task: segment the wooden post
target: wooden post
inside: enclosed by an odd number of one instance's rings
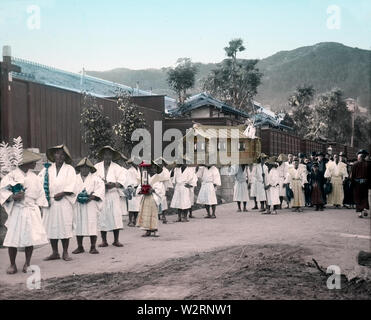
[[[16,72],[20,72],[21,68],[11,63],[11,50],[9,46],[3,46],[3,60],[0,64],[0,111],[1,127],[1,131],[0,135],[2,140],[8,141],[10,137],[11,121],[11,81],[12,81],[10,72],[14,71]]]

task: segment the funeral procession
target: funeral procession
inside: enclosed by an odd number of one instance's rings
[[[371,29],[370,4],[363,1],[299,1],[295,7],[286,0],[263,3],[235,0],[227,2],[175,2],[164,0],[161,6],[152,1],[5,1],[0,4],[0,226],[0,300],[146,300],[167,301],[210,300],[222,302],[193,307],[198,315],[221,313],[231,316],[234,307],[227,300],[371,300],[371,50],[364,29]],[[143,302],[135,312],[136,316],[158,315],[164,317],[192,311],[165,304],[152,308]]]

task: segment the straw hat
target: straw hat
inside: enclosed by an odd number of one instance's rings
[[[285,162],[288,161],[288,157],[284,154],[281,153],[281,155],[280,153],[277,159],[277,161],[281,162]]]
[[[268,164],[272,164],[277,163],[277,157],[276,156],[272,156],[266,161]]]
[[[23,158],[20,164],[18,165],[20,166],[22,165],[31,163],[36,162],[42,159],[42,157],[38,154],[25,149],[23,151]]]
[[[267,159],[268,157],[265,153],[261,153],[258,157],[258,159]]]
[[[108,150],[112,151],[113,155],[113,159],[111,160],[118,160],[124,156],[119,152],[114,149],[110,146],[109,147],[108,145],[101,148],[98,153],[98,157],[101,159],[102,159],[104,151],[107,150]]]
[[[85,165],[89,167],[90,168],[90,172],[93,173],[97,171],[92,162],[86,157],[85,157],[77,164],[75,169],[79,172],[81,167]]]
[[[52,162],[55,162],[55,158],[54,155],[55,151],[61,149],[65,152],[66,156],[65,163],[70,164],[72,163],[72,158],[70,153],[67,147],[63,144],[61,145],[55,146],[48,149],[46,152],[47,159]]]
[[[139,165],[142,161],[142,159],[136,156],[132,157],[128,160],[125,162],[128,164],[134,164]]]

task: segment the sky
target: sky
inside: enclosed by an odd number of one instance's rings
[[[238,57],[250,59],[262,59],[283,50],[289,50],[322,42],[339,42],[352,47],[371,50],[371,0],[223,0],[44,0],[0,0],[0,46],[11,45],[13,56],[77,73],[83,69],[102,71],[117,68],[144,69],[173,66],[179,57],[189,57],[195,62],[220,62],[225,56],[224,48],[232,38],[242,38],[247,49]]]

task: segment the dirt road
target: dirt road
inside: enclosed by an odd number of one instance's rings
[[[124,228],[121,239],[125,246],[121,248],[110,247],[101,249],[99,255],[82,254],[73,256],[74,260],[70,262],[58,261],[45,262],[41,260],[48,255],[51,250],[48,246],[35,250],[32,263],[40,267],[44,288],[37,293],[19,289],[25,289],[28,275],[20,273],[11,276],[4,274],[8,264],[7,249],[0,249],[0,298],[61,298],[65,297],[86,298],[113,297],[125,299],[140,298],[180,299],[187,298],[199,299],[209,297],[213,292],[211,284],[225,283],[218,292],[216,298],[267,298],[268,286],[264,291],[260,280],[269,283],[269,277],[288,284],[281,290],[273,290],[278,293],[273,298],[291,297],[296,292],[288,289],[290,281],[299,281],[299,274],[304,272],[303,283],[298,287],[309,289],[303,291],[303,297],[298,293],[298,298],[312,298],[321,297],[320,290],[317,296],[313,296],[313,288],[309,286],[309,282],[318,287],[324,287],[324,298],[334,298],[334,294],[330,295],[317,270],[307,266],[314,257],[324,269],[331,265],[338,265],[344,274],[351,275],[357,267],[356,256],[360,250],[370,251],[370,219],[358,219],[353,210],[327,210],[323,212],[317,212],[307,209],[302,213],[293,213],[288,210],[281,210],[277,216],[266,216],[251,210],[247,213],[236,213],[235,204],[225,204],[217,208],[217,219],[203,219],[204,210],[195,211],[195,218],[188,223],[174,223],[175,217],[168,218],[172,222],[166,225],[160,224],[160,238],[141,238],[142,231],[136,228]],[[227,291],[228,282],[214,282],[216,275],[245,275],[246,270],[250,270],[244,279],[250,279],[251,285],[250,289],[237,288],[238,281],[232,278],[230,285],[237,290]],[[364,298],[368,293],[357,288],[359,297]],[[23,254],[20,253],[17,260],[20,268],[23,263]],[[116,295],[110,294],[103,295],[105,284],[111,293],[116,291]],[[354,298],[354,292],[350,291],[345,295],[340,298]],[[86,285],[95,286],[100,283],[98,290],[87,289]],[[75,247],[75,241],[72,241],[71,252]],[[89,239],[85,239],[86,249]],[[279,270],[275,276],[274,269]]]

